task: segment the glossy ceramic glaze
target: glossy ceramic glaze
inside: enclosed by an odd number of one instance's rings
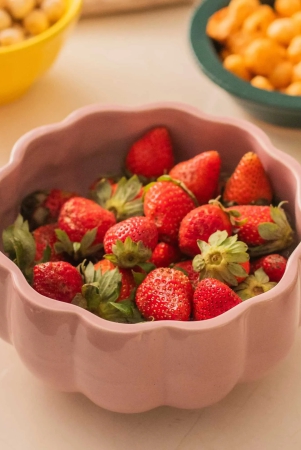
[[[299,262],[301,250],[300,244],[291,255],[285,275],[279,284],[270,291],[245,302],[216,318],[201,322],[178,322],[166,321],[128,325],[109,322],[73,305],[63,303],[41,296],[30,287],[17,267],[0,251],[0,336],[12,344],[29,370],[46,383],[62,391],[80,391],[99,406],[118,412],[134,413],[151,409],[160,405],[169,405],[181,408],[200,408],[220,400],[238,383],[259,378],[265,374],[287,355],[294,341],[300,320]],[[91,181],[102,173],[119,172],[130,144],[151,126],[164,125],[170,129],[177,160],[188,158],[200,152],[216,148],[220,153],[226,170],[232,170],[243,154],[250,150],[258,153],[272,180],[274,189],[278,197],[289,201],[288,208],[295,224],[299,241],[301,236],[301,168],[296,161],[273,146],[265,134],[253,125],[240,120],[212,117],[186,105],[166,103],[149,105],[138,108],[92,105],[74,112],[63,122],[39,128],[27,134],[16,143],[9,164],[0,170],[0,218],[1,230],[14,221],[22,198],[34,190],[54,187],[86,192]]]
[[[206,34],[206,27],[209,17],[216,11],[228,5],[230,0],[203,0],[194,11],[191,23],[190,32],[190,39],[192,48],[197,61],[205,74],[216,84],[231,94],[238,103],[250,113],[257,118],[277,125],[291,127],[297,127],[301,128],[301,97],[286,95],[275,91],[273,92],[255,88],[249,83],[237,77],[225,69],[223,67],[216,50],[214,43]],[[274,1],[266,0],[261,2],[273,5]]]
[[[82,4],[82,0],[66,0],[67,8],[61,19],[44,32],[37,36],[33,37],[15,45],[0,48],[0,105],[16,99],[25,93],[36,80],[49,69],[57,57],[69,33],[79,16]]]

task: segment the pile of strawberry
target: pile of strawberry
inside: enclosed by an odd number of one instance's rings
[[[108,320],[124,323],[132,323],[154,320],[204,320],[220,315],[243,301],[273,288],[283,276],[288,257],[294,244],[294,233],[284,209],[285,201],[275,207],[272,189],[268,176],[257,154],[250,152],[244,155],[233,172],[226,177],[221,177],[221,158],[217,151],[209,150],[199,154],[193,158],[176,164],[170,133],[165,127],[156,127],[147,132],[129,148],[124,166],[126,176],[102,177],[92,182],[86,198],[74,192],[66,192],[56,189],[34,192],[23,199],[17,220],[3,232],[4,251],[17,264],[32,287],[41,294],[56,300],[72,303]]]

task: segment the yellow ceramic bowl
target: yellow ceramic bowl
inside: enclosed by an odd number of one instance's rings
[[[54,62],[70,30],[77,20],[81,10],[82,0],[67,0],[67,9],[61,19],[44,32],[37,36],[28,39],[20,43],[5,47],[0,47],[0,105],[16,99],[26,92],[29,88]]]

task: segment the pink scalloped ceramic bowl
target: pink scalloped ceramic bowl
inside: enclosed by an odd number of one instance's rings
[[[237,383],[258,379],[265,374],[287,355],[293,344],[300,321],[300,267],[301,245],[298,245],[290,257],[286,272],[280,283],[271,291],[244,302],[221,316],[202,322],[178,322],[166,321],[128,325],[109,322],[75,306],[55,301],[40,295],[30,287],[17,267],[4,254],[0,252],[0,336],[13,345],[27,368],[35,375],[49,385],[62,391],[81,392],[98,405],[113,411],[131,413],[144,411],[164,404],[181,408],[200,408],[218,401],[228,394]],[[290,213],[294,219],[299,241],[301,236],[301,166],[288,155],[275,148],[260,129],[244,121],[208,116],[193,108],[184,105],[167,103],[134,108],[92,105],[76,111],[62,122],[39,128],[28,133],[15,144],[9,164],[0,170],[0,216],[1,230],[15,220],[22,197],[36,189],[56,187],[85,192],[90,182],[100,174],[121,166],[129,145],[144,131],[157,124],[165,125],[170,129],[178,158],[188,158],[202,151],[215,149],[220,152],[226,169],[233,169],[242,155],[249,150],[257,152],[271,177],[274,189],[279,198],[288,200]]]

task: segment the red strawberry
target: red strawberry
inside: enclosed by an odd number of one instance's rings
[[[206,320],[220,315],[234,307],[242,302],[239,296],[228,286],[224,283],[216,279],[210,278],[206,278],[199,282],[194,293],[193,300],[193,316],[194,320]]]
[[[251,273],[253,273],[261,267],[268,276],[270,281],[279,282],[283,275],[285,271],[287,263],[287,259],[279,254],[270,254],[260,258],[256,260],[251,263]]]
[[[113,213],[106,210],[93,201],[82,197],[74,197],[67,201],[63,206],[60,213],[58,221],[59,228],[64,231],[65,231],[71,242],[80,242],[87,232],[95,228],[97,230],[94,244],[98,244],[103,242],[104,236],[108,229],[117,222]]]
[[[21,206],[21,213],[25,221],[28,220],[31,231],[39,226],[50,223],[57,222],[57,221],[62,205],[71,198],[79,194],[72,192],[64,191],[60,189],[53,189],[49,191],[35,191],[23,199]]]
[[[219,153],[213,149],[212,151],[207,151],[200,154],[191,159],[181,162],[173,167],[169,173],[172,178],[182,181],[195,196],[201,205],[206,203],[213,198],[217,190],[220,172],[221,160]]]
[[[150,130],[146,133],[130,147],[129,151],[126,158],[126,168],[129,173],[138,175],[148,179],[155,179],[164,174],[169,172],[174,163],[173,149],[170,136],[168,130],[164,127],[157,127]]]
[[[182,252],[190,256],[198,255],[200,251],[196,240],[201,240],[208,242],[209,237],[218,230],[221,231],[225,230],[230,236],[232,233],[232,227],[228,212],[227,214],[221,207],[215,204],[206,204],[192,210],[182,220],[179,231],[179,246]]]
[[[131,271],[132,270],[119,268],[118,269],[121,274],[121,287],[120,294],[116,301],[121,301],[129,298],[131,294],[136,286],[133,275]],[[94,265],[94,269],[97,270],[101,269],[102,273],[115,269],[116,266],[110,261],[106,259],[104,259],[95,264]]]
[[[159,240],[177,245],[178,241],[178,234],[181,221],[195,206],[194,200],[191,197],[183,188],[171,181],[158,181],[151,185],[146,192],[144,199],[144,212],[145,216],[152,220],[158,228]]]
[[[179,249],[175,246],[171,244],[163,242],[159,242],[153,251],[152,256],[150,260],[156,267],[167,267],[176,262],[180,260],[181,256],[181,253]]]
[[[41,226],[35,229],[32,233],[35,241],[36,247],[35,261],[40,261],[43,257],[44,252],[49,245],[50,250],[50,254],[49,261],[57,261],[62,260],[62,256],[55,252],[54,245],[57,241],[57,237],[55,231],[58,227],[57,223],[49,224]]]
[[[229,211],[235,211],[239,213],[239,222],[237,222],[236,229],[239,239],[248,245],[251,256],[259,256],[270,253],[274,253],[290,246],[293,242],[293,231],[287,220],[285,212],[281,204],[277,207],[271,206],[247,205],[240,205],[226,209]]]
[[[252,152],[247,152],[241,159],[228,181],[227,181],[223,195],[224,202],[228,203],[232,203],[240,205],[245,205],[253,203],[262,202],[265,204],[270,204],[273,196],[271,184],[260,159],[259,159],[258,155]]]
[[[139,310],[146,320],[176,320],[185,321],[189,320],[191,311],[191,305],[193,290],[188,277],[181,272],[177,270],[169,268],[157,268],[150,272],[138,288],[135,301]]]
[[[199,272],[198,272],[193,269],[192,260],[187,260],[185,261],[181,261],[176,263],[173,267],[175,269],[182,269],[187,275],[192,285],[193,289],[195,289],[199,281]]]
[[[36,291],[45,296],[68,303],[72,301],[76,294],[80,293],[83,284],[81,275],[76,268],[67,262],[61,261],[49,262],[35,265],[33,269],[33,287]]]
[[[156,227],[153,222],[146,217],[142,216],[137,216],[125,220],[116,224],[109,229],[106,233],[104,240],[104,248],[106,253],[113,253],[113,245],[115,245],[117,240],[124,242],[127,237],[130,237],[133,242],[137,243],[142,240],[143,245],[152,251],[153,251],[158,241],[158,232]]]

